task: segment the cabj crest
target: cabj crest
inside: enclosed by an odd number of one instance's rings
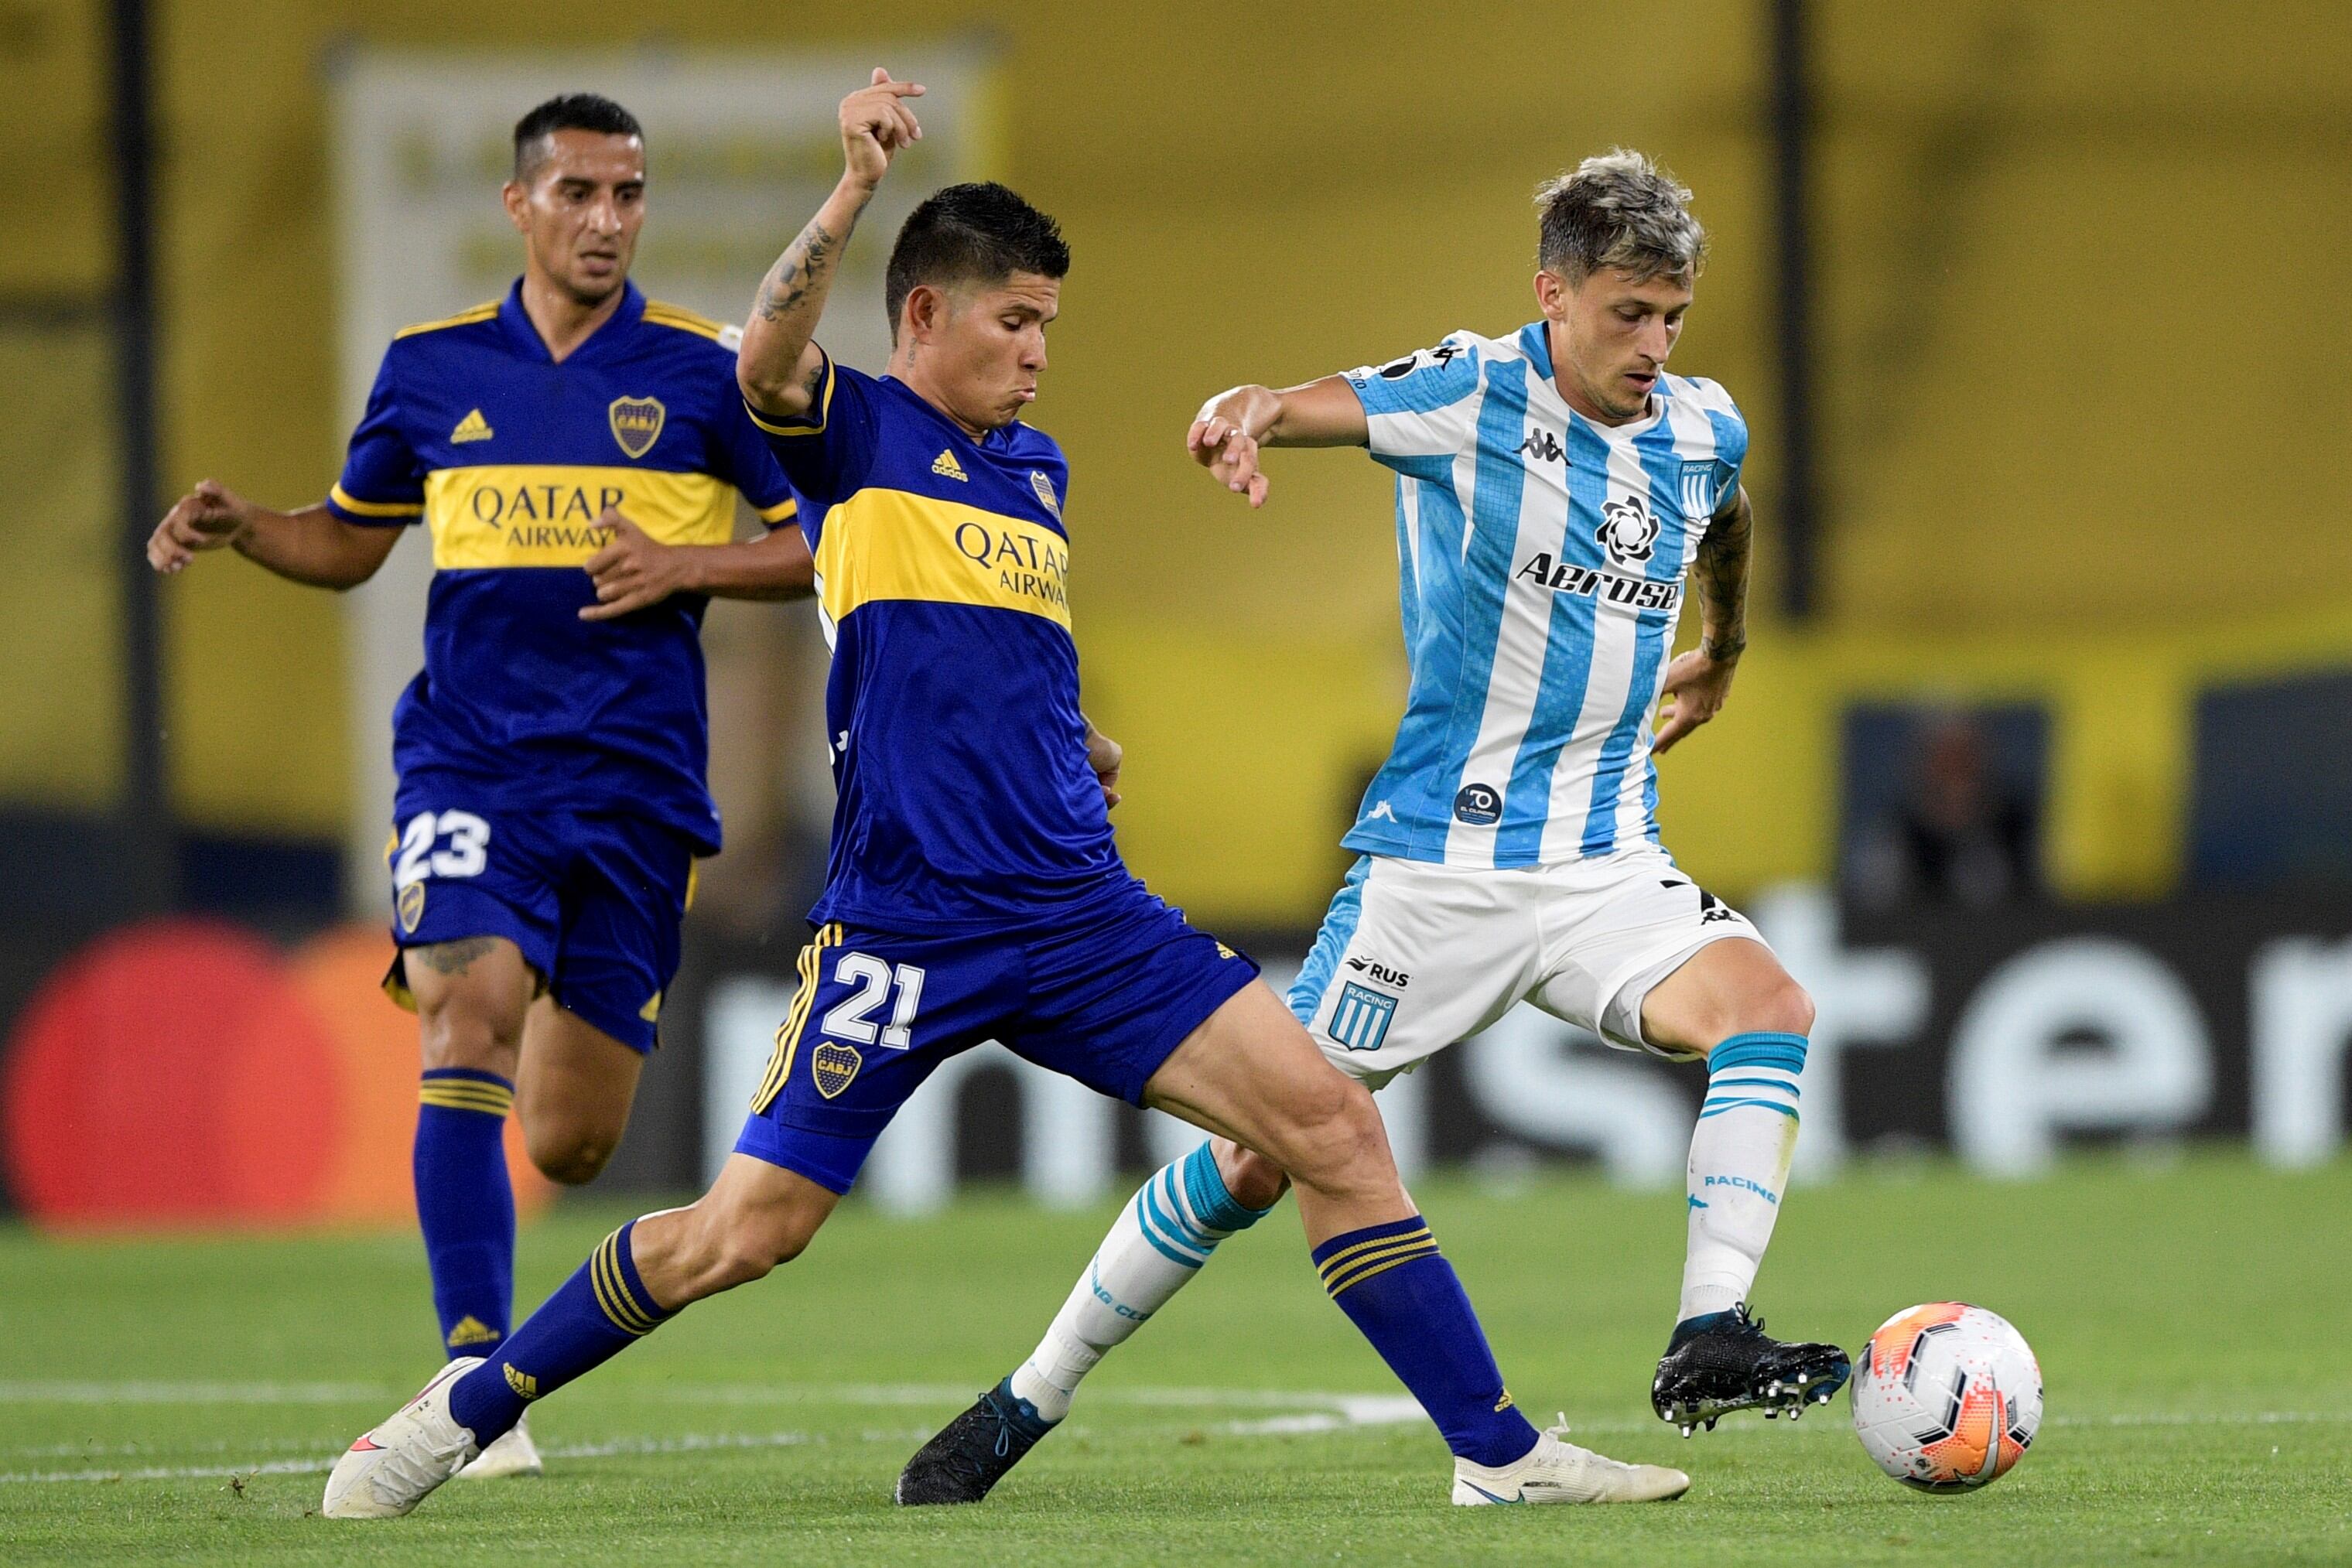
[[[608,409],[610,425],[616,443],[631,459],[641,458],[650,450],[658,438],[666,422],[666,407],[658,399],[623,397],[613,401]]]
[[[812,1077],[821,1095],[827,1099],[835,1098],[848,1087],[862,1065],[862,1056],[854,1047],[825,1040],[817,1045],[812,1056]]]
[[[420,881],[411,883],[400,890],[397,899],[397,913],[404,933],[414,934],[418,927],[425,909],[426,895],[426,883]]]

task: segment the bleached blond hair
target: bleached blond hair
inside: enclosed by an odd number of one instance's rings
[[[1707,242],[1704,227],[1687,207],[1693,193],[1663,167],[1642,152],[1621,147],[1584,160],[1575,169],[1541,183],[1535,196],[1539,217],[1538,266],[1576,284],[1601,269],[1621,269],[1638,282],[1664,277],[1694,281],[1704,265]]]

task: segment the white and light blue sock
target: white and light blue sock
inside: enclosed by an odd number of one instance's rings
[[[1008,1379],[1009,1389],[1049,1424],[1066,1416],[1079,1383],[1110,1348],[1125,1341],[1201,1270],[1223,1239],[1255,1223],[1267,1210],[1248,1208],[1232,1197],[1216,1166],[1212,1145],[1205,1142],[1186,1156],[1150,1176],[1121,1213],[1034,1353]]]
[[[1720,1313],[1747,1300],[1769,1243],[1787,1183],[1799,1127],[1799,1082],[1808,1046],[1804,1036],[1777,1032],[1750,1032],[1731,1036],[1716,1046],[1707,1058],[1709,1082],[1693,1135],[1686,1171],[1688,1203],[1687,1250],[1678,1312],[1682,1323]]]

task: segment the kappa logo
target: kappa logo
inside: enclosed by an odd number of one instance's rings
[[[968,476],[955,457],[951,450],[943,449],[930,466],[930,470],[934,475],[953,479],[959,482],[969,483]]]
[[[608,407],[608,418],[614,437],[626,455],[633,459],[642,458],[656,444],[666,423],[666,406],[656,398],[621,397],[613,401]]]
[[[1624,566],[1649,562],[1660,525],[1638,495],[1622,500],[1606,502],[1603,507],[1603,520],[1594,535],[1598,542],[1603,545],[1613,561]]]
[[[1030,476],[1033,488],[1049,513],[1058,519],[1061,515],[1061,505],[1054,486],[1049,476],[1042,471],[1033,470]]]
[[[1517,449],[1520,454],[1533,460],[1546,462],[1559,462],[1564,455],[1562,446],[1551,431],[1540,428],[1529,429],[1526,439]]]
[[[449,440],[454,445],[486,441],[493,438],[494,433],[479,408],[471,410],[452,431]]]
[[[836,1097],[849,1086],[862,1066],[862,1057],[856,1048],[827,1040],[819,1043],[812,1055],[812,1078],[821,1095],[829,1100]]]
[[[1699,888],[1701,924],[1734,921],[1739,918],[1737,912],[1715,895]]]
[[[1375,961],[1361,957],[1351,957],[1347,960],[1349,967],[1381,983],[1402,989],[1410,987],[1411,977],[1408,973],[1389,967]]]
[[[1393,823],[1398,821],[1391,801],[1386,799],[1377,802],[1365,819],[1368,822],[1375,821],[1387,821]]]
[[[397,899],[397,911],[404,933],[413,934],[418,929],[426,902],[426,883],[421,880],[408,883],[400,890]]]

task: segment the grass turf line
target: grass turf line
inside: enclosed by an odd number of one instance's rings
[[[1686,1445],[1646,1411],[1647,1381],[1671,1314],[1685,1218],[1680,1194],[1622,1195],[1585,1177],[1543,1177],[1509,1195],[1454,1178],[1416,1190],[1471,1290],[1521,1404],[1541,1421],[1559,1406],[1603,1452],[1685,1465],[1696,1483],[1683,1503],[1638,1509],[1451,1510],[1444,1450],[1425,1424],[1345,1425],[1325,1395],[1394,1396],[1394,1382],[1315,1286],[1291,1210],[1226,1245],[1205,1276],[1091,1381],[1075,1416],[981,1509],[895,1511],[887,1489],[911,1448],[1024,1353],[1076,1272],[1108,1214],[1045,1215],[1000,1195],[911,1224],[847,1208],[803,1259],[767,1281],[704,1305],[536,1411],[534,1432],[559,1458],[545,1480],[449,1486],[404,1522],[341,1526],[314,1518],[322,1463],[429,1373],[434,1361],[421,1260],[414,1238],[60,1243],[0,1229],[0,1475],[210,1471],[168,1479],[0,1482],[0,1556],[14,1564],[164,1556],[183,1563],[747,1562],[964,1563],[980,1558],[1100,1564],[1263,1563],[2352,1563],[2352,1374],[2336,1352],[2352,1270],[2340,1218],[2352,1201],[2352,1164],[2288,1176],[2203,1153],[2168,1166],[2086,1159],[2043,1183],[1988,1186],[1940,1167],[1868,1170],[1792,1196],[1758,1295],[1776,1331],[1857,1345],[1887,1313],[1921,1299],[1973,1299],[2017,1322],[2042,1358],[2053,1420],[2018,1472],[1979,1496],[1923,1499],[1879,1477],[1852,1440],[1843,1402],[1793,1427],[1741,1416]],[[525,1232],[519,1289],[526,1305],[556,1284],[623,1211],[588,1204]],[[1333,1429],[1268,1435],[1265,1424],[1317,1415]]]

